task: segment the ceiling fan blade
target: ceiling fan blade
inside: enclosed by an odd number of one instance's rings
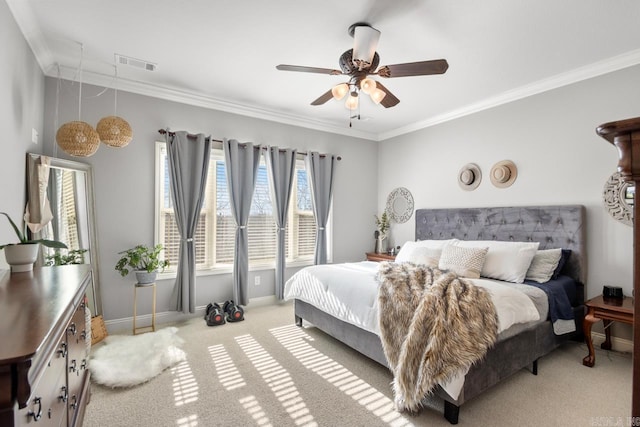
[[[444,59],[434,60],[399,64],[383,66],[378,69],[377,74],[383,77],[389,78],[426,75],[441,74],[445,73],[448,68],[448,62]]]
[[[333,69],[321,68],[302,66],[280,64],[275,67],[279,70],[288,71],[304,72],[311,73],[327,74],[332,75],[343,75],[342,71],[337,70]]]
[[[381,100],[380,104],[384,106],[385,108],[389,108],[395,106],[401,101],[390,92],[383,84],[378,81],[376,81],[376,88],[380,89],[386,93],[386,96]]]
[[[318,98],[311,103],[311,105],[321,105],[333,98],[332,90],[330,89]]]

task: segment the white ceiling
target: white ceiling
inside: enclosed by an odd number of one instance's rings
[[[375,140],[381,140],[567,84],[640,63],[640,0],[367,0],[189,0],[6,0],[46,76],[77,79],[82,47],[82,81],[113,88],[116,53],[158,64],[154,72],[118,65],[118,89],[266,119]],[[308,104],[336,84],[348,80],[343,76],[277,71],[275,66],[281,63],[339,69],[338,57],[354,43],[346,31],[352,23],[364,21],[381,31],[378,51],[381,65],[446,58],[450,69],[442,75],[384,79],[384,85],[402,101],[389,110],[361,96],[361,120],[349,125],[349,112],[340,101],[330,101],[320,107]]]

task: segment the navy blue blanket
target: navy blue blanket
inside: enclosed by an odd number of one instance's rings
[[[549,317],[552,321],[555,335],[560,335],[572,332],[576,330],[575,325],[574,314],[571,301],[575,299],[576,288],[576,284],[575,280],[567,276],[561,276],[546,283],[539,283],[525,279],[525,284],[536,287],[542,290],[547,294],[549,305]]]

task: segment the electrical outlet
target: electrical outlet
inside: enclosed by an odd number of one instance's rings
[[[256,275],[255,278],[255,286],[259,286],[261,283],[261,277],[258,275]]]
[[[32,143],[37,144],[38,142],[38,134],[37,130],[32,128]]]

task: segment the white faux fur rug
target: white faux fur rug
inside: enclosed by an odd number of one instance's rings
[[[183,344],[184,340],[175,334],[179,330],[173,326],[153,332],[132,336],[109,336],[104,340],[104,344],[94,350],[89,361],[89,367],[92,379],[97,383],[112,387],[129,387],[143,383],[150,380],[166,369],[186,359],[186,353],[178,347]]]

